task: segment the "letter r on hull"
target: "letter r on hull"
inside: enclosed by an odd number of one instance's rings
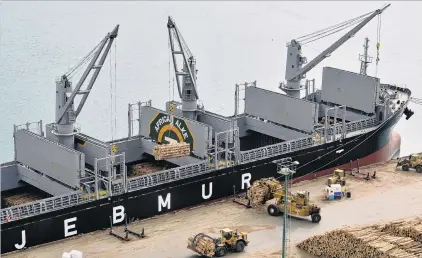
[[[210,182],[209,185],[209,192],[206,196],[205,191],[205,184],[202,184],[202,198],[206,200],[207,199],[209,199],[212,195],[212,182]]]
[[[26,243],[26,234],[25,230],[22,230],[21,235],[22,239],[22,243],[20,244],[15,244],[15,248],[18,249],[23,249],[21,248],[25,247]]]
[[[242,179],[241,188],[242,190],[245,189],[245,185],[246,183],[247,187],[250,187],[251,174],[249,173],[244,173],[246,174],[242,174]]]
[[[125,210],[124,206],[120,205],[121,206],[113,207],[113,224],[119,223],[123,221],[124,219],[124,214]]]
[[[64,225],[65,237],[67,237],[72,236],[77,234],[77,230],[71,231],[68,230],[72,229],[76,228],[76,225],[74,224],[69,225],[69,223],[74,222],[78,219],[75,217],[72,218],[64,220]]]
[[[165,200],[164,201],[161,195],[158,196],[158,211],[161,212],[163,207],[167,207],[167,209],[170,209],[171,205],[171,193],[168,193]]]

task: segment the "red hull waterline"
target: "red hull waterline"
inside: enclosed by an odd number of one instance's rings
[[[393,130],[390,140],[388,144],[381,149],[363,158],[359,159],[359,166],[365,166],[369,165],[388,161],[399,156],[400,151],[401,141],[401,135]],[[308,174],[302,177],[294,179],[293,182],[296,183],[302,181],[315,179],[315,178],[331,174],[333,173],[333,169],[336,168],[350,170],[350,161],[349,163],[336,166],[331,168],[316,172]],[[356,167],[356,161],[353,161],[352,167]]]

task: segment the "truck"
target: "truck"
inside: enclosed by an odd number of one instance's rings
[[[221,235],[217,238],[201,233],[189,238],[187,248],[203,256],[208,257],[222,257],[226,255],[229,251],[234,252],[243,252],[244,248],[250,243],[247,237],[247,233],[243,232],[238,232],[237,230],[233,230],[229,228],[224,229],[220,230]]]

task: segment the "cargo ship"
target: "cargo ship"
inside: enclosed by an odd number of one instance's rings
[[[410,89],[381,83],[379,78],[367,75],[366,71],[371,59],[367,53],[368,45],[366,39],[365,52],[361,57],[361,68],[359,74],[327,66],[323,68],[321,90],[315,89],[315,80],[306,79],[305,75],[389,6],[291,41],[287,46],[285,82],[279,84],[280,93],[261,88],[254,82],[235,85],[235,115],[225,116],[208,111],[199,102],[196,62],[173,19],[169,16],[167,24],[174,71],[180,101],[167,101],[165,110],[154,108],[151,100],[128,104],[128,137],[110,141],[103,141],[82,133],[76,121],[118,34],[119,24],[73,69],[56,80],[56,112],[55,121],[44,126],[42,121],[14,126],[14,160],[1,165],[2,206],[1,211],[1,254],[27,248],[106,228],[123,223],[126,215],[130,220],[146,218],[212,201],[246,191],[253,181],[265,177],[280,177],[275,161],[287,158],[296,162],[294,181],[307,180],[324,175],[339,167],[347,169],[358,160],[361,166],[385,161],[400,155],[400,136],[392,130],[404,114],[408,120],[414,113],[407,106],[412,98]],[[351,27],[349,31],[310,62],[302,54],[302,45],[319,38]],[[73,87],[70,77],[83,63],[88,66],[79,80]],[[244,111],[240,110],[240,101],[244,101]],[[78,104],[74,101],[76,96],[82,97]]]

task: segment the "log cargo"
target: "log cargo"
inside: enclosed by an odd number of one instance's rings
[[[250,205],[255,207],[258,205],[263,203],[268,200],[273,198],[273,193],[277,192],[282,190],[282,187],[279,181],[274,178],[263,178],[265,179],[256,180],[248,190],[247,194],[250,201]]]
[[[421,240],[422,228],[421,229],[422,220],[418,218],[419,219],[405,220],[383,224],[379,224],[363,227],[338,229],[324,234],[314,236],[296,245],[300,248],[315,256],[321,257],[368,258],[366,257],[393,258],[413,258],[422,257],[422,244]]]
[[[3,197],[6,202],[7,205],[10,206],[15,206],[31,202],[36,201],[41,199],[43,198],[34,193],[19,193],[21,194],[16,194],[11,196],[5,197]]]
[[[196,235],[188,238],[188,248],[204,256],[211,257],[213,257],[215,253],[215,240],[211,237],[204,234],[198,234]]]
[[[153,149],[153,156],[154,156],[156,160],[162,160],[191,155],[190,154],[190,144],[184,143],[186,142],[179,143],[175,142],[175,143],[156,145]]]
[[[133,177],[142,176],[143,175],[152,173],[163,170],[165,168],[162,166],[157,166],[156,164],[150,163],[142,163],[134,165],[133,165],[129,167],[128,171],[128,175],[129,177]]]

